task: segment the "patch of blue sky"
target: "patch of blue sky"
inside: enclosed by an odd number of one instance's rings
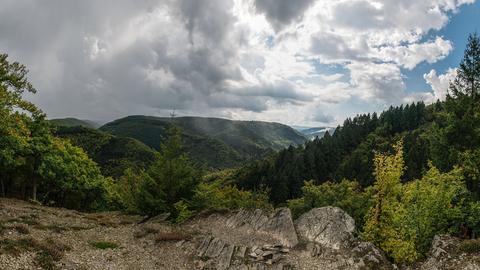
[[[342,81],[347,82],[350,80],[350,71],[344,66],[346,65],[336,64],[325,64],[321,63],[317,60],[311,60],[315,68],[316,73],[328,76],[329,75],[341,74],[345,75],[338,81]]]
[[[405,77],[404,81],[408,92],[422,92],[430,90],[430,86],[426,84],[423,75],[430,72],[433,69],[437,71],[437,74],[444,74],[448,69],[457,67],[461,60],[462,59],[467,40],[468,35],[476,31],[480,33],[480,1],[477,0],[475,3],[462,6],[457,13],[450,14],[450,20],[446,26],[437,31],[431,31],[422,39],[427,40],[432,40],[437,36],[441,36],[448,40],[452,41],[453,45],[453,49],[447,57],[432,64],[423,62],[411,70],[406,69],[402,69],[402,72]]]

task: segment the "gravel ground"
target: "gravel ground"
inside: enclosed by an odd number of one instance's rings
[[[137,216],[128,216],[113,212],[97,214],[88,214],[65,209],[45,207],[18,200],[8,199],[0,199],[0,269],[42,269],[38,257],[42,251],[37,249],[31,250],[33,245],[28,245],[12,250],[7,243],[24,239],[45,245],[44,243],[55,243],[66,248],[53,264],[58,269],[116,269],[194,269],[194,265],[188,254],[190,249],[195,246],[190,242],[179,246],[176,241],[155,241],[161,233],[180,230],[172,225],[156,223],[136,225],[141,218]],[[100,249],[94,246],[94,242],[107,242],[116,246],[112,248]],[[22,233],[16,229],[21,226]],[[184,235],[190,235],[187,231]]]

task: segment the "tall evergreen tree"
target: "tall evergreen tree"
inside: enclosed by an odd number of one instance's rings
[[[467,48],[465,49],[464,56],[460,64],[457,72],[457,76],[454,82],[451,86],[450,89],[454,97],[461,97],[462,95],[466,95],[471,97],[475,100],[477,100],[480,89],[480,38],[477,33],[469,35],[468,39]]]

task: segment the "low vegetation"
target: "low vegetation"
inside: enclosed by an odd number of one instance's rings
[[[12,227],[14,230],[20,234],[29,234],[30,232],[30,231],[26,225],[22,224],[17,224]]]
[[[65,251],[71,250],[69,249],[71,248],[61,243],[57,242],[52,239],[47,239],[40,242],[30,237],[25,238],[21,238],[14,240],[10,239],[6,239],[0,240],[0,250],[7,254],[18,255],[23,252],[30,251],[36,253],[35,260],[36,264],[43,269],[50,270],[57,269],[56,262],[60,260],[64,255]]]
[[[459,251],[469,253],[480,253],[480,239],[473,239],[469,240],[466,240],[461,243],[459,249]]]
[[[188,234],[183,232],[177,231],[173,231],[169,232],[161,232],[156,235],[155,240],[156,243],[164,242],[169,241],[178,241],[187,240],[191,239],[191,236]]]
[[[95,248],[100,249],[115,249],[119,247],[120,246],[116,243],[107,241],[93,241],[95,242],[90,242],[90,245]]]

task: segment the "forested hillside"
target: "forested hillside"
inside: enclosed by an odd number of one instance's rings
[[[70,127],[81,126],[83,127],[95,129],[101,126],[101,125],[93,121],[87,120],[82,120],[74,118],[59,118],[57,119],[50,119],[49,122],[56,126],[63,127]]]
[[[75,126],[67,127],[57,126],[55,130],[55,135],[62,138],[67,139],[73,144],[84,149],[90,158],[98,164],[103,175],[118,178],[123,175],[124,171],[129,168],[138,169],[145,169],[155,161],[155,151],[139,141],[132,138],[122,137],[115,136],[101,131],[81,126]]]
[[[290,145],[302,144],[306,139],[302,135],[291,128],[282,124],[253,121],[234,121],[225,119],[213,118],[189,117],[165,118],[146,116],[129,116],[106,124],[99,129],[118,136],[134,138],[155,149],[159,149],[161,144],[165,139],[168,128],[175,125],[181,128],[184,145],[184,150],[197,165],[205,165],[209,168],[227,168],[236,167],[265,156],[275,150],[279,150]]]
[[[424,103],[414,103],[405,106],[393,107],[378,116],[376,113],[356,116],[352,119],[348,119],[331,134],[327,132],[324,137],[309,141],[298,147],[290,147],[267,159],[255,163],[240,170],[237,176],[239,185],[245,188],[253,189],[263,185],[271,188],[271,199],[278,204],[301,195],[301,188],[305,180],[312,180],[316,183],[331,181],[337,182],[345,178],[356,180],[363,186],[369,186],[374,182],[373,167],[373,159],[375,151],[384,152],[390,150],[392,143],[404,137],[405,157],[407,170],[403,177],[404,181],[411,180],[421,175],[427,166],[428,160],[432,160],[435,165],[444,161],[431,153],[437,144],[428,144],[438,132],[434,121],[439,112],[446,105],[441,103],[426,107]],[[452,165],[443,167],[448,170]]]

